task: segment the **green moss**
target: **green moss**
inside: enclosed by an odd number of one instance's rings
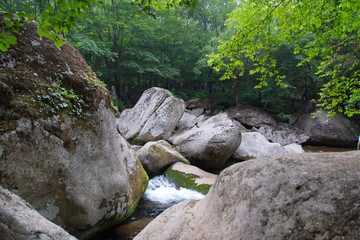
[[[136,137],[134,138],[132,138],[128,139],[128,143],[129,142],[133,145],[141,145],[145,144],[145,142],[140,140]]]
[[[206,184],[198,184],[194,181],[199,178],[197,175],[193,174],[188,174],[180,171],[174,170],[170,167],[163,173],[170,179],[179,187],[181,187],[194,190],[200,192],[204,194],[207,194],[210,189],[212,185]]]

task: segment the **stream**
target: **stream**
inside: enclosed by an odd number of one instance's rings
[[[202,199],[205,195],[195,191],[184,188],[179,188],[169,181],[163,174],[150,179],[148,187],[144,195],[140,201],[136,209],[129,219],[117,226],[101,233],[90,240],[129,240],[134,238],[148,223],[165,210],[171,206],[188,199]]]
[[[95,236],[90,240],[131,240],[157,216],[171,206],[188,199],[202,199],[205,195],[198,192],[183,188],[178,188],[168,179],[163,174],[150,179],[148,187],[144,195],[140,201],[136,209],[129,219],[117,226],[103,232]],[[303,146],[306,153],[313,152],[342,152],[354,150],[355,149],[333,147],[315,146]],[[231,165],[240,162],[231,158],[224,166],[223,168],[211,173],[218,174],[225,168]]]

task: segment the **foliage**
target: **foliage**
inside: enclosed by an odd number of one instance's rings
[[[154,11],[155,10],[167,10],[178,7],[184,6],[193,10],[195,9],[198,3],[198,0],[159,0],[155,1],[143,0],[132,0],[132,4],[137,7],[138,11],[140,12],[144,12],[149,15],[156,19],[156,15]],[[154,9],[151,8],[153,7]]]
[[[66,111],[71,115],[75,117],[80,117],[80,118],[84,117],[83,114],[83,108],[86,107],[86,103],[79,97],[81,96],[76,95],[72,89],[69,90],[61,86],[62,82],[58,79],[53,87],[48,87],[46,91],[40,92],[37,95],[37,99],[35,100],[39,103],[40,112],[45,112],[48,114],[57,114],[62,111]]]
[[[0,10],[5,11],[4,18],[3,20],[7,27],[13,31],[7,30],[0,34],[0,50],[4,52],[9,48],[11,44],[16,44],[16,35],[19,31],[19,28],[23,25],[25,20],[36,20],[40,25],[36,32],[42,37],[46,37],[53,40],[55,45],[59,48],[59,47],[66,42],[55,33],[67,33],[75,24],[77,19],[83,19],[85,13],[95,4],[101,4],[103,0],[59,0],[45,1],[39,0],[41,1],[24,1],[23,6],[30,10],[19,12],[9,12],[9,6],[5,5]],[[39,7],[40,11],[36,11]]]
[[[13,8],[10,0],[0,5],[0,12],[4,12],[4,22],[8,28],[13,31],[7,30],[0,34],[0,50],[6,52],[9,47],[17,43],[16,39],[16,35],[26,19],[31,20],[36,20],[40,25],[37,31],[39,36],[48,38],[53,40],[57,48],[66,43],[66,42],[57,35],[57,33],[67,34],[71,28],[73,28],[77,22],[77,19],[83,20],[86,12],[94,7],[94,5],[99,5],[104,4],[107,0],[41,0],[35,1],[27,0],[21,3],[14,1],[18,9],[27,9],[27,11],[18,11],[12,12]],[[186,6],[192,9],[196,8],[197,0],[152,0],[143,1],[145,0],[132,0],[132,4],[137,7],[139,11],[145,12],[154,16],[151,10],[152,5],[159,9],[168,9],[180,6]]]
[[[355,0],[332,1],[324,0],[320,1],[306,0],[302,1],[296,0],[283,0],[279,1],[271,0],[245,0],[240,2],[238,7],[231,15],[228,21],[228,25],[235,30],[234,34],[226,40],[221,41],[218,52],[210,55],[209,65],[213,65],[215,70],[225,69],[221,80],[241,77],[247,72],[259,81],[257,87],[267,86],[269,81],[274,81],[278,85],[286,87],[285,76],[280,73],[277,60],[274,55],[279,48],[284,45],[292,46],[296,55],[301,59],[297,66],[303,66],[307,64],[317,64],[317,76],[325,83],[321,90],[317,105],[330,111],[330,116],[337,112],[343,112],[348,116],[360,113],[360,108],[358,104],[359,94],[359,68],[358,64],[360,33],[360,2]]]
[[[113,107],[115,108],[116,112],[121,112],[126,109],[125,103],[120,99],[119,98],[111,97]]]

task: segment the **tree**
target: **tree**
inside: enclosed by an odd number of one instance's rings
[[[316,74],[324,83],[317,100],[317,106],[330,111],[328,116],[332,116],[337,112],[342,112],[349,117],[360,113],[360,84],[359,80],[360,70],[359,66],[360,16],[359,12],[360,2],[356,0],[322,0],[318,1],[310,0],[242,0],[233,12],[228,20],[228,24],[236,29],[236,33],[227,40],[221,42],[217,53],[210,55],[209,64],[214,66],[215,70],[225,69],[222,79],[237,78],[245,73],[244,59],[253,62],[249,74],[256,75],[259,82],[258,87],[266,86],[269,81],[273,80],[279,85],[284,86],[288,85],[284,82],[285,76],[281,75],[274,54],[284,44],[293,47],[295,55],[304,56],[298,67],[315,61],[319,62]]]
[[[111,2],[113,6],[115,1],[103,0],[26,0],[22,1],[12,0],[2,0],[0,7],[0,13],[3,13],[3,20],[8,28],[0,33],[0,50],[4,52],[12,45],[17,44],[16,34],[19,32],[19,28],[24,25],[24,20],[35,20],[41,25],[38,29],[38,34],[53,40],[55,45],[59,47],[66,42],[55,33],[68,33],[70,29],[74,27],[77,19],[83,20],[84,14],[95,5],[103,4],[106,2]],[[132,4],[137,7],[139,11],[142,11],[155,16],[152,12],[151,8],[152,4],[156,8],[165,8],[167,9],[179,6],[186,6],[194,9],[198,1],[196,0],[191,1],[187,0],[133,0]]]

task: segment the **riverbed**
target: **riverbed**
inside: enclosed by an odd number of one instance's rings
[[[188,189],[176,187],[173,183],[163,175],[161,175],[150,179],[148,187],[138,206],[130,218],[120,225],[99,234],[90,240],[131,240],[157,216],[171,206],[187,199],[202,199],[205,195]],[[356,150],[351,148],[344,148],[320,146],[303,146],[304,152],[342,152]],[[215,171],[211,171],[212,173],[219,174],[221,170],[231,165],[240,162],[231,158],[223,168]]]
[[[91,239],[94,240],[129,240],[134,238],[148,223],[165,210],[171,206],[188,199],[201,199],[205,197],[205,195],[195,191],[183,188],[176,187],[170,180],[163,175],[160,175],[150,179],[148,187],[137,208],[129,219],[118,226],[103,232]]]

